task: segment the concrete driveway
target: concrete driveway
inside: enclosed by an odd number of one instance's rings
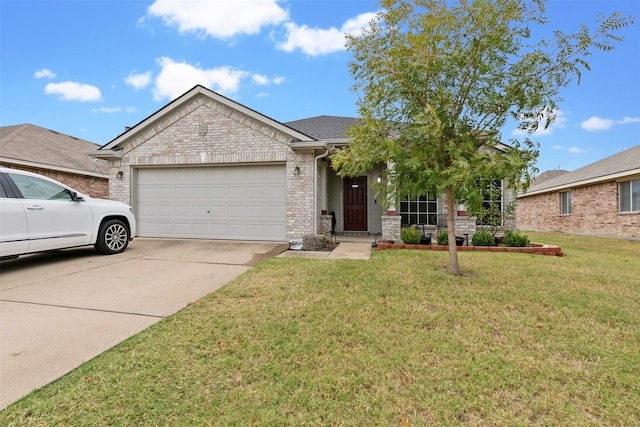
[[[285,243],[147,239],[140,238],[133,241],[124,253],[110,256],[98,255],[92,247],[26,256],[0,263],[0,410],[36,389],[45,385],[131,336],[204,296],[218,289],[262,260],[279,254],[289,248]]]

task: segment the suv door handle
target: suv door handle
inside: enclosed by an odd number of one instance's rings
[[[44,208],[38,205],[33,205],[35,206],[28,207],[25,209],[30,210],[44,210]]]

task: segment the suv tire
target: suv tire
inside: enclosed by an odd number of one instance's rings
[[[128,245],[130,238],[129,233],[129,229],[123,221],[116,219],[112,219],[103,222],[100,227],[97,239],[94,247],[100,254],[109,255],[120,253],[124,251]]]

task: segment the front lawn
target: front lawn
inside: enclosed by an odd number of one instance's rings
[[[527,233],[533,241],[563,246],[564,258],[514,253],[460,252],[460,264],[467,277],[453,277],[446,272],[447,252],[378,250],[369,261],[282,258],[267,260],[217,292],[201,300],[84,365],[63,378],[30,395],[0,413],[0,425],[73,425],[360,426],[497,425],[639,425],[640,417],[640,242],[557,234]]]

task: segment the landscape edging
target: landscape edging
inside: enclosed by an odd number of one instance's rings
[[[563,257],[562,247],[553,245],[534,243],[530,243],[530,246],[526,247],[483,246],[457,246],[458,251],[474,251],[497,252],[524,253]],[[398,249],[414,249],[425,250],[448,251],[448,245],[412,245],[378,242],[377,247],[371,248],[375,250]]]

